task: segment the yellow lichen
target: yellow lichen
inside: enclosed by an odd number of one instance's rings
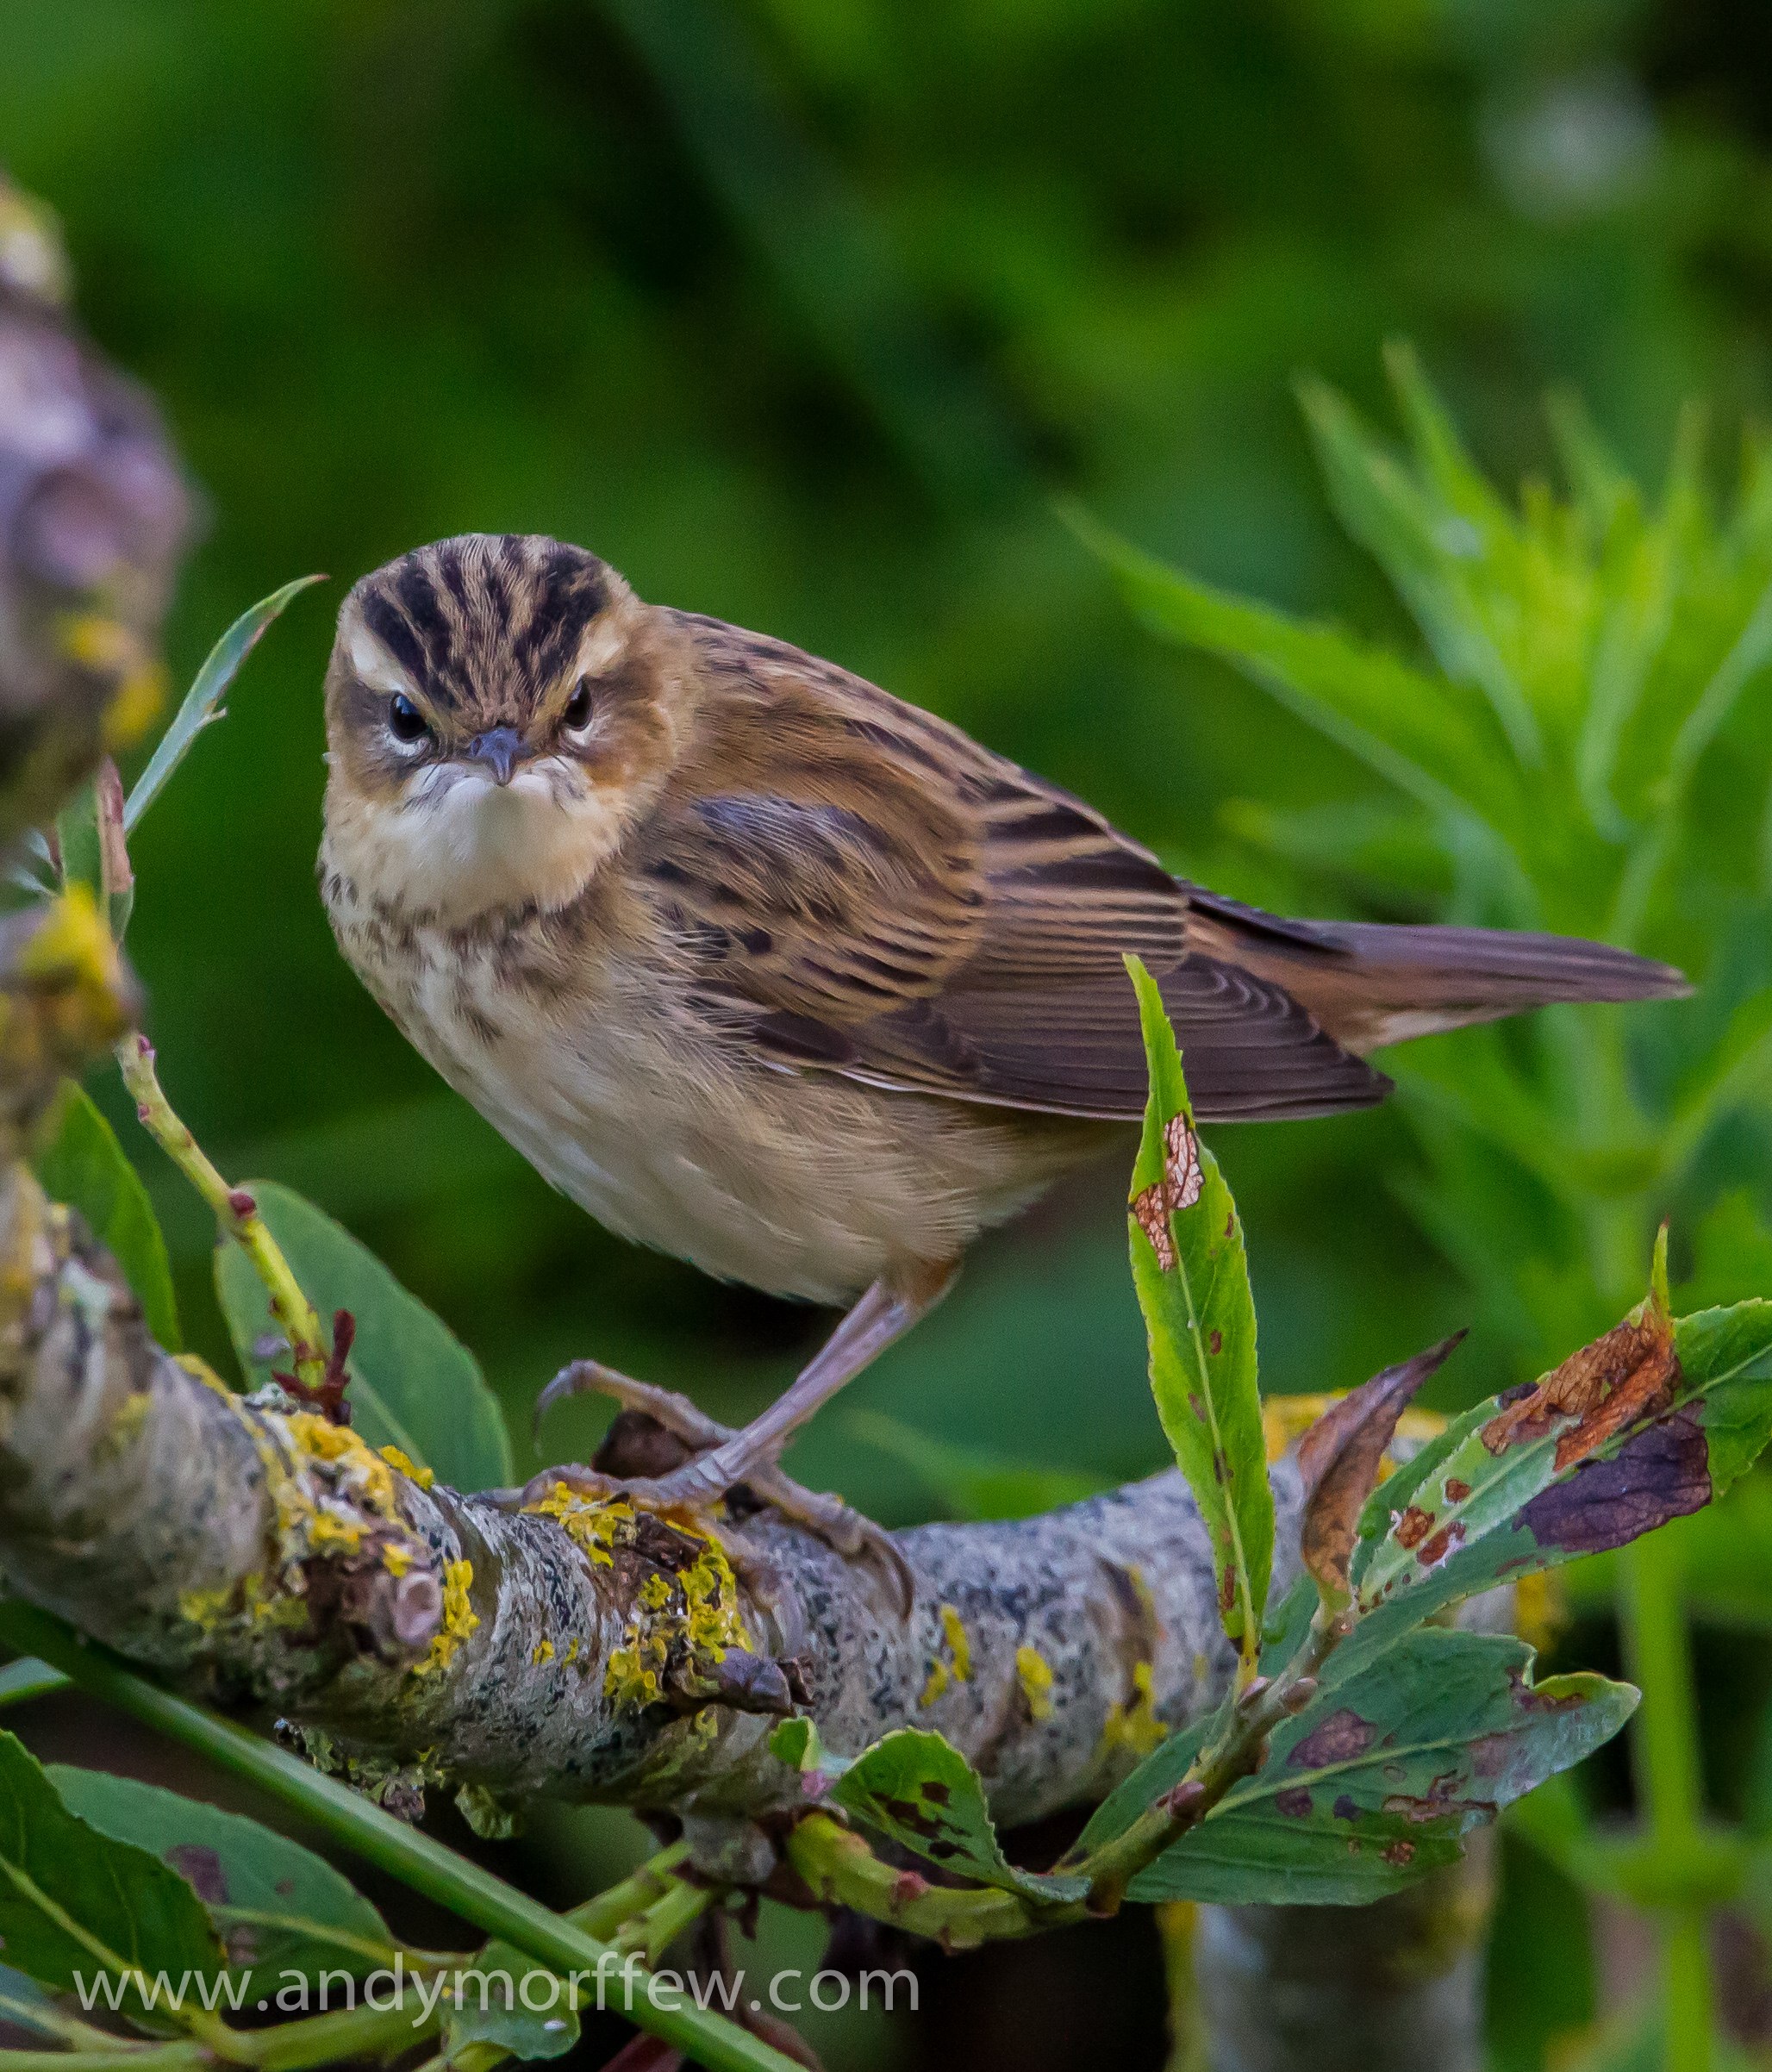
[[[543,1665],[552,1661],[556,1654],[552,1640],[543,1638],[537,1642],[532,1652],[532,1663],[538,1665]]]
[[[595,1565],[614,1566],[614,1551],[632,1543],[635,1516],[631,1506],[621,1499],[587,1498],[576,1494],[565,1481],[555,1481],[546,1496],[525,1507],[529,1513],[553,1518]]]
[[[1016,1650],[1015,1663],[1018,1682],[1031,1719],[1037,1723],[1051,1716],[1053,1707],[1050,1694],[1054,1681],[1051,1669],[1036,1648],[1024,1644]]]
[[[919,1699],[920,1707],[926,1707],[933,1704],[949,1687],[951,1677],[947,1665],[938,1658],[932,1663],[930,1671]]]
[[[970,1675],[970,1643],[959,1612],[951,1604],[943,1601],[939,1608],[941,1624],[951,1651],[952,1673],[957,1682],[969,1681]]]
[[[566,1654],[565,1657],[565,1664],[570,1666],[576,1663],[579,1656],[582,1644],[579,1637],[575,1635],[570,1639]]]
[[[1133,1695],[1128,1702],[1114,1706],[1104,1727],[1102,1739],[1107,1748],[1124,1748],[1139,1757],[1150,1752],[1166,1738],[1166,1731],[1154,1710],[1152,1665],[1147,1661],[1137,1663],[1132,1672]]]
[[[380,1457],[421,1490],[428,1490],[434,1483],[434,1473],[430,1468],[415,1464],[398,1445],[389,1444],[379,1448]]]
[[[411,1568],[415,1557],[409,1547],[396,1543],[390,1543],[383,1548],[382,1560],[384,1570],[397,1579],[404,1576]]]
[[[448,1666],[464,1641],[481,1623],[469,1597],[474,1573],[471,1561],[462,1559],[448,1563],[444,1571],[444,1608],[442,1622],[424,1659],[414,1667],[412,1674],[421,1676],[439,1672]]]
[[[664,1676],[676,1657],[677,1687],[695,1689],[697,1676],[732,1650],[748,1651],[751,1644],[739,1608],[737,1585],[727,1557],[716,1538],[680,1521],[674,1528],[699,1545],[696,1559],[677,1574],[654,1569],[636,1590],[620,1645],[612,1651],[604,1675],[604,1694],[617,1706],[652,1703],[662,1694]]]

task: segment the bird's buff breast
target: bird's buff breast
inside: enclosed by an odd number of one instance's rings
[[[956,1258],[979,1232],[1032,1199],[1076,1149],[958,1103],[869,1089],[818,1072],[782,1072],[754,1059],[708,1023],[655,964],[615,949],[594,960],[575,956],[568,980],[518,936],[390,924],[327,883],[328,908],[345,955],[415,1049],[556,1187],[615,1233],[687,1259],[706,1271],[778,1294],[833,1303],[848,1301],[875,1277]]]

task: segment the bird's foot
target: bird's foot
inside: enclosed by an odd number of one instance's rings
[[[739,1492],[820,1538],[847,1559],[864,1562],[883,1582],[901,1616],[908,1614],[915,1585],[905,1557],[883,1529],[833,1495],[810,1490],[782,1472],[771,1448],[763,1458],[750,1457],[744,1432],[715,1420],[679,1393],[633,1379],[596,1362],[578,1361],[564,1370],[537,1400],[536,1421],[554,1404],[575,1394],[595,1393],[610,1396],[622,1406],[589,1467],[569,1466],[544,1470],[521,1492],[524,1505],[543,1501],[560,1482],[578,1495],[621,1498],[639,1508],[666,1516],[706,1514]],[[730,1473],[721,1454],[730,1451],[747,1457]]]

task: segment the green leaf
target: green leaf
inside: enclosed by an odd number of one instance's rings
[[[1114,1478],[1084,1470],[1004,1458],[987,1451],[938,1440],[882,1414],[870,1411],[850,1412],[846,1422],[851,1432],[908,1465],[937,1495],[951,1516],[964,1520],[1009,1520],[1038,1515],[1083,1500],[1111,1486]]]
[[[509,1441],[502,1414],[474,1357],[438,1317],[403,1288],[371,1252],[323,1212],[275,1182],[245,1183],[303,1290],[323,1318],[346,1308],[356,1322],[349,1394],[355,1428],[371,1445],[394,1445],[452,1488],[468,1492],[509,1484],[513,1474]],[[215,1255],[217,1293],[242,1369],[253,1386],[265,1382],[285,1356],[262,1357],[259,1343],[277,1332],[263,1285],[239,1246],[224,1240]]]
[[[1512,520],[1463,453],[1448,420],[1409,355],[1397,354],[1391,365],[1428,475],[1428,488],[1416,482],[1366,429],[1346,401],[1319,381],[1301,384],[1301,399],[1334,508],[1345,528],[1374,554],[1406,601],[1449,679],[1478,688],[1492,708],[1518,762],[1528,769],[1543,765],[1544,745],[1532,703],[1495,637],[1488,612],[1501,598],[1493,567],[1497,548],[1511,545]]]
[[[319,574],[290,582],[242,615],[216,643],[199,671],[180,707],[129,794],[124,813],[124,830],[132,833],[205,727],[224,715],[220,703],[245,659],[266,629],[300,591],[326,579]]]
[[[445,2024],[445,2053],[452,2059],[467,2044],[492,2044],[525,2061],[560,2056],[575,2046],[580,2037],[580,2019],[571,2006],[568,1983],[509,1944],[496,1941],[489,1944],[471,1964],[455,1974],[442,2004],[451,2009]],[[521,1997],[526,1988],[532,2000],[544,2000],[543,1982],[552,1982],[555,1997],[543,2008],[531,2008]]]
[[[46,1771],[65,1805],[103,1835],[146,1849],[186,1880],[203,1900],[235,1969],[295,1970],[314,1978],[322,1969],[344,1970],[359,1978],[395,1963],[396,1947],[378,1912],[342,1875],[312,1851],[255,1821],[150,1784],[97,1770],[55,1763]]]
[[[36,1176],[51,1198],[77,1209],[97,1239],[109,1251],[141,1307],[149,1332],[165,1350],[177,1353],[183,1346],[166,1248],[145,1187],[106,1120],[82,1089],[70,1081],[59,1096],[34,1162]]]
[[[1469,1411],[1376,1492],[1363,1520],[1352,1575],[1362,1620],[1335,1659],[1365,1660],[1394,1643],[1398,1634],[1448,1604],[1487,1588],[1582,1556],[1615,1548],[1711,1502],[1754,1460],[1772,1433],[1772,1302],[1756,1300],[1679,1320],[1670,1326],[1678,1372],[1626,1417],[1627,1391],[1654,1377],[1647,1361],[1632,1366],[1625,1332],[1642,1329],[1655,1310],[1647,1303],[1615,1332],[1575,1357],[1594,1373],[1616,1376],[1582,1412],[1550,1407],[1579,1374],[1571,1362],[1527,1390],[1513,1391]]]
[[[1180,1054],[1156,983],[1137,958],[1126,959],[1139,999],[1151,1083],[1143,1138],[1132,1178],[1129,1226],[1132,1273],[1147,1331],[1151,1384],[1163,1426],[1195,1497],[1212,1542],[1220,1618],[1226,1634],[1252,1658],[1258,1644],[1271,1567],[1274,1524],[1257,1376],[1256,1321],[1241,1228],[1231,1194],[1213,1157],[1195,1134]]]
[[[45,1985],[67,1989],[81,1978],[165,1973],[174,1986],[187,1971],[211,1980],[223,1967],[223,1956],[202,1905],[188,1882],[147,1850],[104,1836],[67,1808],[41,1767],[15,1736],[0,1729],[0,1935],[9,1963]]]
[[[939,1734],[909,1728],[895,1731],[857,1757],[831,1782],[827,1800],[944,1870],[1036,1900],[1062,1903],[1081,1899],[1088,1888],[1085,1878],[1029,1873],[1008,1864],[997,1842],[982,1782],[963,1756]],[[771,1744],[791,1745],[779,1728]]]
[[[1498,731],[1480,702],[1397,657],[1329,627],[1304,622],[1264,605],[1231,596],[1164,565],[1075,513],[1070,521],[1083,540],[1108,565],[1126,602],[1158,635],[1219,657],[1437,815],[1477,823],[1504,845],[1517,840],[1528,822],[1526,804]]]
[[[1316,1699],[1302,1713],[1276,1728],[1261,1771],[1232,1788],[1204,1819],[1131,1882],[1128,1896],[1143,1900],[1187,1899],[1226,1903],[1361,1903],[1460,1855],[1462,1836],[1550,1776],[1580,1761],[1622,1727],[1638,1702],[1634,1688],[1587,1674],[1532,1682],[1532,1650],[1513,1638],[1426,1627],[1408,1635],[1382,1657],[1350,1674],[1340,1652],[1329,1658]]]
[[[42,1662],[29,1657],[10,1662],[0,1673],[0,1708],[14,1705],[67,1688],[69,1681],[65,1675]]]

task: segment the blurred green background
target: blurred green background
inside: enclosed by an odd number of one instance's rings
[[[220,0],[0,0],[0,159],[62,212],[90,328],[160,396],[209,510],[170,636],[178,682],[243,607],[298,572],[332,574],[273,630],[140,841],[132,952],[148,985],[167,1090],[227,1172],[285,1180],[345,1220],[475,1346],[509,1407],[526,1468],[528,1401],[562,1360],[582,1352],[681,1386],[734,1418],[765,1401],[827,1324],[610,1241],[539,1181],[404,1045],[336,956],[311,882],[322,782],[320,680],[342,588],[420,540],[467,528],[551,532],[594,546],[650,596],[764,629],[843,662],[1092,799],[1191,876],[1277,907],[1403,916],[1429,908],[1419,875],[1320,871],[1276,829],[1382,799],[1376,780],[1228,670],[1152,640],[1052,509],[1067,494],[1145,548],[1215,581],[1413,645],[1394,596],[1330,518],[1290,384],[1307,368],[1378,408],[1382,340],[1412,338],[1485,463],[1503,484],[1553,465],[1543,393],[1573,387],[1627,463],[1657,483],[1684,398],[1710,400],[1719,473],[1736,428],[1772,397],[1772,14],[1746,0],[1242,0],[1230,7],[1132,1],[445,0],[234,6]],[[1108,1478],[1163,1461],[1126,1272],[1116,1162],[980,1250],[948,1306],[821,1417],[792,1464],[895,1523],[938,1510],[941,1493],[879,1438],[882,1416],[939,1440]],[[1475,1317],[1440,1401],[1485,1394],[1538,1354],[1473,1292],[1406,1208],[1423,1155],[1395,1115],[1379,1114],[1216,1137],[1247,1225],[1270,1390],[1344,1386]],[[1126,1929],[1083,1957],[991,1957],[992,2063],[1156,2062],[1156,1962]],[[194,1342],[221,1361],[205,1217],[147,1151]],[[1726,1166],[1765,1190],[1764,1137],[1742,1122]],[[547,1432],[550,1457],[590,1445],[596,1414],[571,1408]],[[1116,2002],[1085,1982],[1111,1961],[1137,1978]],[[1529,1964],[1532,1937],[1515,1927],[1496,1961]]]

